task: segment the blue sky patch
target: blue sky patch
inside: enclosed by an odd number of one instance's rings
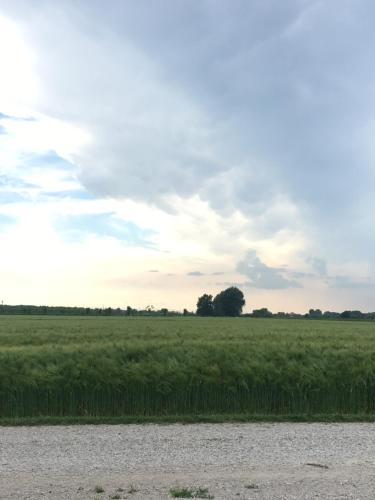
[[[12,119],[13,117],[0,112],[0,120]]]
[[[81,241],[88,236],[93,235],[104,238],[114,238],[123,242],[131,246],[151,247],[154,245],[148,240],[155,232],[151,230],[141,228],[132,222],[128,221],[124,221],[116,217],[111,213],[103,213],[99,214],[86,214],[74,216],[66,216],[60,217],[55,226],[58,231],[64,235],[64,237],[71,241]]]
[[[63,158],[53,151],[48,152],[43,154],[34,154],[30,155],[27,159],[28,166],[34,168],[36,167],[41,168],[45,167],[47,168],[52,166],[59,169],[64,170],[69,170],[76,169],[75,165]]]
[[[5,120],[24,121],[35,121],[37,120],[33,117],[19,117],[5,114],[0,112],[0,120]]]
[[[35,185],[30,183],[26,182],[20,178],[6,175],[0,175],[0,187],[11,188],[32,188],[36,187]]]
[[[16,221],[17,220],[13,217],[6,215],[0,214],[0,231],[1,231],[10,225],[14,224]]]
[[[59,191],[44,192],[40,198],[44,200],[54,200],[58,199],[58,200],[67,198],[71,199],[80,200],[92,200],[97,199],[89,193],[89,192],[82,188],[78,188],[76,189],[67,190]]]
[[[16,192],[10,191],[5,191],[0,189],[0,204],[8,204],[12,203],[23,202],[28,200],[29,199]]]

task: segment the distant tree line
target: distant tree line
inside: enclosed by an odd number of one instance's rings
[[[0,305],[0,314],[7,315],[48,315],[53,316],[57,315],[78,316],[164,316],[193,316],[194,313],[184,309],[182,313],[178,311],[170,311],[166,308],[156,309],[152,306],[148,306],[143,309],[136,309],[128,306],[124,309],[107,307],[107,308],[73,307],[61,306],[46,306],[24,305],[4,305]]]
[[[235,287],[229,287],[214,296],[206,293],[198,298],[196,312],[189,311],[185,308],[183,312],[170,310],[166,308],[156,309],[151,304],[143,309],[137,309],[130,306],[123,308],[98,308],[82,307],[19,305],[0,305],[0,315],[47,315],[54,316],[58,315],[75,316],[140,316],[163,317],[190,316],[234,316],[261,318],[302,319],[371,320],[375,320],[375,312],[364,313],[358,310],[346,310],[342,312],[322,311],[318,309],[310,309],[307,313],[281,312],[273,313],[266,308],[255,309],[250,313],[242,313],[245,300],[242,291]]]
[[[310,309],[309,312],[304,314],[291,312],[292,313],[281,312],[273,313],[266,308],[252,310],[253,313],[243,314],[244,317],[271,318],[298,319],[339,319],[362,320],[375,320],[375,312],[370,312],[364,313],[358,310],[346,310],[342,312],[337,312],[327,311],[323,312],[319,309]]]

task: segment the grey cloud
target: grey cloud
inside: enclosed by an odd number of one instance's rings
[[[80,179],[96,195],[139,199],[168,208],[166,198],[171,194],[186,196],[197,194],[220,212],[238,210],[257,221],[257,228],[268,238],[281,229],[297,226],[296,215],[282,210],[268,211],[280,196],[296,205],[304,227],[318,248],[324,242],[327,258],[342,260],[353,258],[371,260],[375,237],[368,229],[375,224],[373,150],[373,95],[375,68],[373,63],[375,3],[370,0],[333,0],[329,2],[310,0],[255,0],[178,2],[171,0],[151,3],[145,0],[134,2],[113,1],[104,7],[100,0],[61,0],[58,10],[52,3],[2,0],[4,13],[24,22],[23,27],[31,46],[37,49],[39,78],[44,84],[42,112],[82,125],[95,137],[92,146],[76,159],[81,167]],[[75,86],[71,85],[71,75],[75,75]],[[353,236],[348,240],[348,226]]]
[[[298,271],[287,271],[288,276],[292,277],[293,278],[298,279],[313,278],[315,275],[313,273],[309,273]]]
[[[323,277],[327,276],[327,265],[324,259],[316,257],[307,257],[306,262],[310,265],[313,270],[318,276]]]
[[[156,270],[152,270],[154,269],[148,271],[151,273],[157,273],[160,271]]]
[[[361,289],[365,289],[370,288],[375,289],[375,279],[371,279],[367,278],[363,279],[354,279],[348,276],[336,276],[330,278],[330,286],[333,288],[340,288]]]
[[[187,272],[187,276],[191,276],[196,277],[204,276],[204,273],[203,273],[199,271],[193,271],[188,273]]]
[[[261,261],[254,250],[250,250],[247,254],[244,260],[238,263],[236,270],[250,280],[243,284],[244,286],[264,289],[276,289],[297,288],[301,288],[302,286],[299,282],[285,278],[282,273],[281,269],[269,267]]]

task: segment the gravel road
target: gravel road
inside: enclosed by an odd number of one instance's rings
[[[245,499],[269,500],[294,499],[375,499],[375,424],[358,423],[332,424],[310,424],[279,423],[273,424],[120,425],[116,426],[0,427],[0,499],[75,499],[79,500],[119,498],[156,500],[171,498],[170,488],[208,489],[206,496],[213,495],[216,500]],[[105,490],[96,493],[95,487]]]

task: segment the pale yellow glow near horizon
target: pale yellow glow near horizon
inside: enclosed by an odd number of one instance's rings
[[[181,311],[184,307],[194,311],[198,296],[204,293],[215,294],[226,287],[227,282],[240,283],[246,279],[235,271],[236,263],[243,255],[249,245],[257,243],[250,240],[243,242],[234,254],[231,246],[226,253],[215,254],[215,242],[223,237],[219,221],[211,214],[212,220],[207,221],[214,229],[198,238],[197,230],[187,217],[180,219],[141,204],[104,200],[88,202],[92,213],[117,209],[125,218],[138,207],[137,223],[141,225],[151,218],[154,226],[160,230],[154,241],[163,245],[152,249],[127,246],[112,238],[88,237],[79,242],[65,242],[53,227],[53,219],[58,213],[77,214],[89,210],[84,202],[64,200],[58,203],[47,203],[43,206],[37,204],[28,208],[13,206],[13,214],[18,216],[18,223],[0,234],[1,259],[0,263],[1,289],[0,300],[10,304],[29,303],[40,305],[65,305],[99,307],[125,307],[129,305],[140,309],[152,304],[157,308],[165,307]],[[331,302],[332,308],[340,310],[352,300],[353,294],[343,290],[335,291],[335,302],[330,295],[329,291],[316,282],[307,289],[265,290],[243,288],[247,302],[245,309],[248,313],[255,308],[266,307],[275,312],[281,310],[299,312],[306,312],[310,306],[324,308],[324,303]],[[192,271],[202,271],[205,275],[198,277],[186,275]],[[196,239],[196,250],[190,245],[188,253],[186,243]],[[183,222],[184,230],[179,234],[175,226]],[[186,211],[200,210],[198,205]],[[290,255],[291,260],[295,254],[296,247]],[[265,247],[264,241],[259,245]],[[158,270],[153,274],[150,270]],[[214,275],[218,272],[224,275]],[[189,234],[188,227],[192,228]]]
[[[198,296],[205,292],[214,294],[226,287],[225,282],[242,282],[244,278],[235,272],[236,263],[244,254],[249,246],[257,243],[243,236],[242,240],[223,241],[220,252],[216,251],[224,235],[226,224],[234,231],[245,232],[245,220],[237,214],[231,219],[223,219],[198,199],[184,200],[186,211],[180,215],[171,215],[142,203],[114,200],[97,200],[81,201],[65,199],[58,201],[25,205],[21,203],[8,205],[6,214],[17,218],[17,223],[0,234],[0,245],[2,252],[0,267],[2,301],[9,303],[31,303],[53,305],[73,305],[122,307],[128,305],[139,308],[150,304],[159,307],[181,310],[185,307],[194,310]],[[149,238],[156,248],[130,247],[113,238],[88,237],[79,242],[65,241],[56,231],[53,226],[55,218],[62,214],[69,215],[112,212],[125,220],[132,220],[142,228],[155,229],[156,233]],[[196,217],[203,212],[206,216],[203,226],[194,224]],[[204,272],[202,277],[187,276],[192,271]],[[255,298],[260,292],[252,289],[249,293]],[[258,306],[255,299],[248,304],[252,308]],[[149,273],[155,269],[158,273]]]

